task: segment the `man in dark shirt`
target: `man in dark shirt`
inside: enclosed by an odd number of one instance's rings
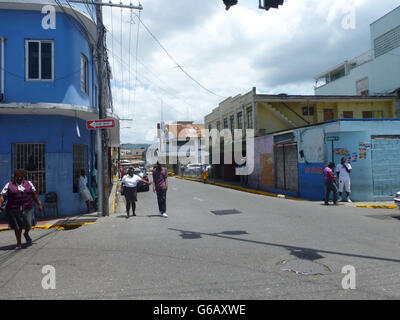
[[[159,209],[159,212],[160,216],[167,217],[166,210],[166,195],[168,188],[168,184],[167,180],[168,174],[167,169],[161,166],[161,164],[157,161],[156,167],[154,168],[152,173],[153,179],[153,192],[157,192],[157,197]]]

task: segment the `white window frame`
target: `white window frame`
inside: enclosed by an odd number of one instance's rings
[[[27,81],[38,82],[38,81],[43,82],[54,82],[54,49],[54,40],[44,40],[26,39],[25,42],[25,80]],[[43,43],[50,43],[52,52],[51,56],[52,62],[51,79],[42,79],[42,69],[41,48],[41,44]],[[39,45],[39,49],[38,51],[39,55],[38,59],[39,65],[39,76],[37,79],[31,78],[29,78],[29,43],[38,43]]]
[[[89,61],[87,57],[83,54],[81,54],[81,89],[85,94],[89,94]],[[83,70],[84,66],[84,62],[86,63],[86,67],[85,70]],[[83,75],[85,75],[85,80],[87,81],[83,82],[83,76]],[[84,86],[86,87],[83,87],[83,83],[84,83]]]

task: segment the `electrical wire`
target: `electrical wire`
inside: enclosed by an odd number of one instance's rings
[[[129,52],[128,56],[129,60],[129,65],[128,67],[130,71],[131,61],[131,41],[132,21],[132,10],[131,8],[130,19],[129,26],[130,24],[129,31]],[[129,85],[128,83],[129,93],[128,103],[130,106],[131,98],[131,76],[129,76]],[[133,114],[133,111],[132,112]]]
[[[138,18],[139,22],[143,25],[146,30],[151,36],[155,41],[167,55],[171,60],[185,75],[202,88],[209,93],[218,97],[226,99],[228,97],[221,96],[210,90],[204,86],[187,72],[184,70],[182,66],[180,66],[172,56],[161,43],[157,38],[143,22],[137,14],[135,12],[135,14]]]
[[[138,22],[137,34],[136,39],[136,52],[135,73],[134,91],[134,97],[133,104],[133,108],[135,108],[136,98],[136,91],[138,70],[138,55],[139,41],[139,37],[140,23]],[[140,10],[139,12],[139,20],[140,18]]]
[[[122,106],[124,105],[123,100],[124,93],[123,95],[124,88],[124,75],[122,63],[122,58],[121,61],[121,76],[122,80],[121,97],[121,102]],[[120,45],[121,51],[121,58],[123,54],[123,52],[122,29],[122,6],[121,8],[121,15],[120,32],[120,36],[121,40]]]

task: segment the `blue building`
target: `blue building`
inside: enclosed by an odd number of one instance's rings
[[[394,195],[400,190],[400,119],[340,119],[274,133],[264,136],[255,138],[255,170],[249,178],[250,187],[274,193],[279,193],[306,199],[323,201],[325,191],[323,170],[331,161],[338,165],[344,156],[352,165],[351,178],[351,200],[356,201],[382,201],[393,200]]]
[[[353,168],[351,172],[351,200],[356,201],[381,201],[392,200],[394,194],[400,190],[400,142],[400,119],[341,119],[307,127],[299,128],[284,134],[287,139],[291,135],[291,141],[286,140],[285,143],[294,146],[297,152],[298,174],[298,191],[296,195],[300,197],[315,200],[322,200],[324,196],[324,183],[323,170],[329,162],[340,163],[342,157],[346,158]],[[274,139],[283,135],[279,133]]]
[[[80,170],[84,168],[90,178],[96,164],[95,131],[86,129],[86,120],[98,119],[98,108],[100,89],[98,83],[98,73],[96,63],[96,25],[88,11],[62,3],[51,1],[10,1],[0,0],[0,162],[0,185],[3,186],[10,178],[15,169],[24,169],[37,188],[42,201],[47,192],[56,192],[59,198],[58,207],[60,215],[67,216],[85,212],[86,206],[80,199],[77,184]],[[108,117],[118,120],[112,113],[111,97],[108,79],[102,96],[108,107]],[[114,140],[109,142],[110,147],[119,145],[119,128],[118,123],[111,136]],[[49,18],[54,7],[54,21]]]

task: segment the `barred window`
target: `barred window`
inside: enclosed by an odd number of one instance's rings
[[[37,190],[39,194],[46,194],[46,184],[45,161],[45,143],[12,143],[12,151],[13,171],[18,170],[25,170],[27,174],[26,179],[31,181]]]
[[[252,129],[253,127],[253,113],[252,108],[247,108],[247,128]]]
[[[238,129],[242,129],[243,127],[243,123],[242,112],[238,112],[237,115],[237,121]]]
[[[87,166],[87,146],[83,145],[73,144],[73,192],[78,194],[79,190],[79,180],[81,173],[81,169],[85,170],[86,174],[87,175],[88,175]]]

